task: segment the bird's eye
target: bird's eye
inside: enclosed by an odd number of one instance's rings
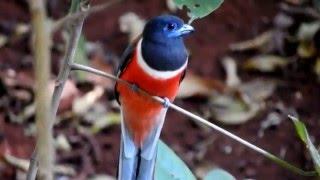
[[[173,23],[169,23],[167,26],[167,29],[170,31],[174,30],[176,28],[177,24]]]

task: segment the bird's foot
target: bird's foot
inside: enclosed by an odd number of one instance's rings
[[[163,104],[164,108],[168,108],[170,105],[170,100],[166,97],[164,97],[163,100],[164,100]]]
[[[132,83],[131,88],[134,92],[138,92],[139,90],[139,89],[138,85],[134,84],[133,85]]]

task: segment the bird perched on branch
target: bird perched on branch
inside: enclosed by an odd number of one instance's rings
[[[178,91],[180,83],[184,76],[188,61],[188,54],[183,41],[183,37],[194,31],[193,27],[184,23],[181,19],[175,16],[167,15],[152,18],[145,26],[141,37],[134,43],[125,50],[123,57],[123,62],[118,71],[118,77],[131,83],[134,86],[130,87],[118,82],[115,87],[116,98],[121,106],[121,113],[122,117],[121,126],[121,141],[118,176],[118,180],[152,180],[154,172],[158,139],[163,125],[168,106],[168,101],[173,101]],[[166,99],[166,103],[161,104],[146,96],[139,92],[138,88],[143,90],[153,96],[159,96]]]

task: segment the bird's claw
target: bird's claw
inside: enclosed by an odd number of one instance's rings
[[[170,105],[170,100],[166,97],[164,97],[163,100],[164,100],[163,103],[164,108],[168,108]]]
[[[133,85],[132,83],[131,88],[134,92],[138,92],[139,88],[138,85],[134,84]]]

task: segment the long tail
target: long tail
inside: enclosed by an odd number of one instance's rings
[[[140,149],[137,154],[137,155],[131,158],[126,158],[122,147],[120,151],[119,167],[119,171],[118,180],[151,180],[153,179],[155,163],[156,161],[156,152],[154,153],[154,157],[151,158],[153,159],[148,160],[141,156],[142,154]]]
[[[165,116],[167,109],[164,109],[158,117],[159,122],[149,135],[145,141],[142,147],[136,147],[124,123],[122,117],[121,128],[121,133],[122,131],[121,140],[120,152],[119,163],[118,176],[118,180],[153,180],[156,158],[157,149],[157,145],[161,131],[164,121]]]

